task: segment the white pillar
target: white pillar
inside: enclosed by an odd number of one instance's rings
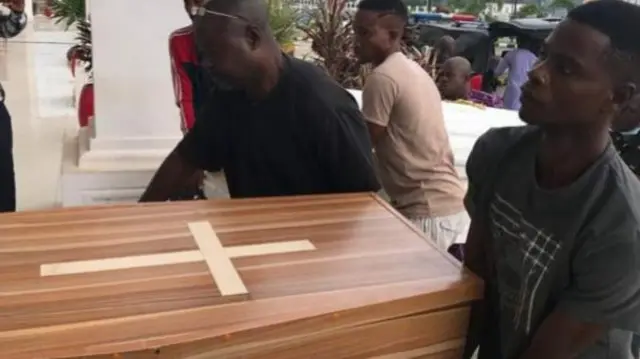
[[[79,168],[96,170],[114,168],[144,167],[155,168],[181,137],[179,115],[174,99],[168,52],[168,37],[172,31],[188,24],[189,20],[184,11],[181,1],[138,0],[93,0],[90,4],[92,27],[94,68],[93,73],[95,88],[95,113],[94,138],[90,139],[89,150],[81,154]]]
[[[174,99],[168,51],[168,40],[171,32],[190,23],[183,7],[183,2],[176,0],[91,0],[87,7],[91,15],[94,66],[93,71],[95,95],[95,122],[92,129],[81,129],[77,136],[70,136],[65,141],[61,197],[62,205],[66,206],[98,203],[132,201],[137,199],[161,162],[181,138],[179,113]]]
[[[25,13],[28,17],[30,22],[33,18],[33,0],[25,0]]]

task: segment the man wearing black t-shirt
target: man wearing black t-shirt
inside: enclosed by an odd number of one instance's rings
[[[362,116],[354,99],[320,69],[309,63],[284,56],[270,31],[266,3],[261,0],[209,0],[200,8],[194,21],[196,43],[203,52],[207,66],[214,77],[237,89],[211,98],[204,105],[193,128],[164,162],[143,195],[140,201],[164,201],[199,169],[214,171],[224,169],[231,197],[235,198],[268,196],[377,191],[379,186],[373,167],[371,145]]]

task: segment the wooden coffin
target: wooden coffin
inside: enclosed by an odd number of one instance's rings
[[[371,193],[307,197],[185,202],[138,205],[100,206],[0,215],[0,359],[41,358],[156,358],[179,359],[237,358],[284,359],[317,358],[404,358],[459,359],[467,322],[470,302],[482,295],[482,283],[447,255],[440,252],[382,200]]]

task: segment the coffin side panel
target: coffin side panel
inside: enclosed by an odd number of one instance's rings
[[[297,336],[291,336],[280,340],[258,341],[248,344],[222,346],[206,341],[191,344],[187,343],[163,348],[157,351],[147,351],[131,353],[120,353],[119,358],[126,359],[259,359],[297,359],[308,356],[312,353],[316,358],[331,358],[358,359],[362,358],[395,359],[423,358],[430,359],[459,359],[468,321],[469,307],[461,307],[418,315],[379,322],[366,325]],[[90,357],[96,359],[105,359],[114,357],[110,356]]]

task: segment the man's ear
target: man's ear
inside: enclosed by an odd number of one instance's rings
[[[614,106],[614,109],[616,113],[631,100],[631,98],[637,93],[638,87],[633,83],[629,82],[615,88],[612,95],[612,102]]]
[[[259,47],[262,40],[262,37],[260,31],[257,27],[251,25],[247,25],[245,29],[245,36],[247,40],[249,47],[251,50],[255,50]]]
[[[636,93],[638,89],[634,83],[628,82],[617,87],[614,91],[612,99],[614,103],[619,105],[626,104]]]

